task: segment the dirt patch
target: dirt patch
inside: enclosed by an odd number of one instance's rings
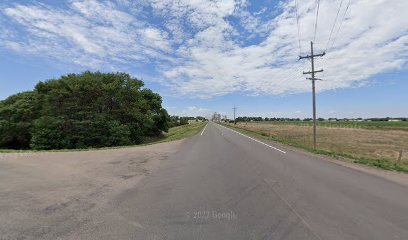
[[[105,208],[112,208],[109,204],[117,195],[131,188],[135,188],[140,180],[158,168],[160,162],[165,160],[170,155],[177,151],[183,140],[140,147],[107,150],[74,152],[9,153],[0,153],[0,239],[53,239],[54,236],[69,235],[76,225],[83,225],[90,221],[90,216]]]

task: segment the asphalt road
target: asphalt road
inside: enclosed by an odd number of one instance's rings
[[[359,239],[408,239],[408,188],[380,177],[342,166],[304,153],[278,148],[255,141],[214,123],[209,123],[203,133],[188,139],[177,153],[170,156],[157,171],[142,180],[140,185],[121,194],[115,201],[117,212],[128,224],[115,225],[112,221],[108,230],[93,231],[88,235],[98,239],[172,239],[176,240],[187,239]]]

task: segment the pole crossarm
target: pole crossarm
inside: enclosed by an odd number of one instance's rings
[[[309,59],[313,57],[313,58],[316,57],[321,57],[325,55],[327,53],[324,52],[320,54],[311,55],[301,56],[299,56],[299,60],[304,59]]]
[[[314,73],[323,72],[323,69],[319,70],[306,72],[303,72],[303,74],[310,74]]]

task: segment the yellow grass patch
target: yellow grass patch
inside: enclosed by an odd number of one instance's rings
[[[359,158],[381,159],[395,161],[398,159],[399,151],[403,150],[402,162],[403,161],[408,163],[408,131],[398,130],[381,130],[354,128],[325,127],[318,126],[317,131],[318,149],[326,151],[344,154]],[[238,123],[236,127],[260,133],[264,136],[268,136],[281,141],[303,146],[309,148],[313,147],[312,126],[306,126],[266,123],[252,123]]]

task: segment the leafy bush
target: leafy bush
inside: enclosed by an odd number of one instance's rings
[[[181,118],[180,119],[180,125],[185,125],[189,124],[188,119],[189,118],[183,118],[185,117]]]

